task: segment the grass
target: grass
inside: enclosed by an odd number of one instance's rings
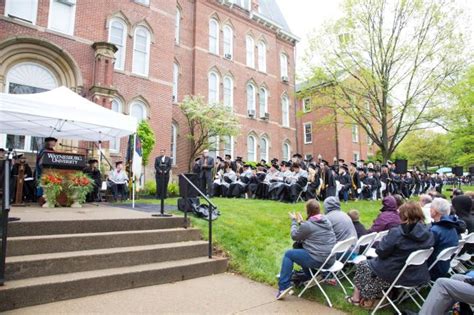
[[[229,258],[230,270],[243,275],[253,280],[276,286],[277,282],[276,276],[279,272],[283,253],[293,245],[290,236],[290,220],[287,213],[291,211],[299,211],[304,213],[304,203],[288,204],[273,201],[217,198],[212,199],[221,213],[220,218],[213,222],[213,238],[214,244],[224,251]],[[368,229],[380,211],[382,201],[357,201],[342,204],[342,209],[346,212],[353,208],[359,210],[362,222]],[[326,291],[335,307],[352,314],[368,314],[362,308],[350,306],[344,299],[344,294],[340,288],[325,286]],[[325,299],[316,287],[308,290],[303,297],[325,304]],[[207,237],[208,222],[191,216],[193,225],[202,230],[204,237]],[[378,313],[391,315],[393,310],[388,307]],[[166,199],[166,204],[176,205],[177,198]],[[136,202],[157,203],[157,200],[140,200]],[[464,186],[463,191],[474,190],[472,186],[468,188]],[[450,192],[444,193],[449,197]]]

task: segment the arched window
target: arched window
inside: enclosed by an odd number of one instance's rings
[[[43,92],[59,87],[58,81],[54,74],[47,68],[37,63],[29,62],[23,62],[15,65],[6,73],[5,93],[14,94],[30,94]],[[0,134],[0,147],[5,148],[11,148],[22,151],[37,151],[40,149],[43,142],[43,138],[20,135]]]
[[[267,88],[261,87],[259,91],[259,106],[260,116],[261,118],[265,118],[266,117],[265,114],[268,113],[268,93],[266,89]]]
[[[264,159],[265,161],[269,161],[268,154],[269,150],[268,139],[265,137],[261,137],[260,140],[260,159]]]
[[[215,104],[219,102],[219,77],[216,72],[212,71],[211,71],[208,76],[208,85],[209,83],[208,90],[208,103],[211,104]]]
[[[233,137],[231,136],[225,136],[223,137],[224,147],[224,155],[229,155],[232,157],[233,157],[234,145],[233,141]]]
[[[280,55],[280,63],[281,77],[283,81],[286,77],[286,80],[288,80],[288,58],[286,54],[282,53]]]
[[[254,39],[249,35],[247,35],[246,40],[246,64],[248,67],[255,68],[255,54],[254,49],[255,51]]]
[[[266,44],[262,41],[260,41],[258,45],[258,70],[262,72],[266,72]]]
[[[290,144],[286,141],[283,143],[282,152],[282,160],[287,161],[290,159],[291,153],[291,148]]]
[[[227,76],[225,77],[224,78],[224,92],[223,99],[224,105],[230,108],[233,108],[233,80],[231,77]]]
[[[178,129],[176,124],[172,122],[171,127],[171,133],[170,152],[170,157],[172,161],[172,165],[176,165],[177,155],[176,156],[177,148],[177,135]]]
[[[118,19],[111,19],[109,26],[109,37],[108,41],[113,44],[119,49],[115,53],[115,61],[114,68],[120,70],[124,70],[126,48],[127,26],[122,20]]]
[[[180,40],[180,28],[181,12],[179,8],[176,9],[175,24],[175,43],[178,44],[179,44]]]
[[[291,126],[290,125],[289,118],[289,100],[287,96],[285,94],[282,98],[281,102],[282,104],[282,126],[287,127]]]
[[[140,101],[134,101],[130,106],[130,115],[140,121],[147,119],[147,112],[146,107],[144,103]]]
[[[172,95],[173,101],[174,103],[178,102],[178,90],[179,72],[179,65],[176,63],[174,63],[173,66],[173,97]]]
[[[248,154],[247,161],[253,162],[251,161],[256,161],[256,140],[254,136],[250,135],[249,135],[247,139],[247,146]]]
[[[216,54],[219,54],[219,26],[218,22],[214,19],[210,19],[209,22],[209,52]]]
[[[132,72],[139,75],[148,76],[149,69],[150,47],[150,33],[146,28],[142,26],[138,26],[135,31],[134,37],[133,58]]]
[[[109,143],[109,150],[113,153],[118,153],[120,150],[120,137],[119,137],[112,140]],[[122,113],[123,109],[123,107],[122,102],[118,99],[116,98],[112,100],[111,106],[111,110],[115,112]]]
[[[256,107],[256,91],[254,85],[251,83],[250,82],[247,86],[247,108],[249,111],[251,110],[255,111]]]
[[[232,59],[233,57],[233,32],[232,28],[228,25],[225,25],[223,29],[223,41],[224,57],[228,59]]]

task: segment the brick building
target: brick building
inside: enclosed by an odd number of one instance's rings
[[[320,90],[322,86],[311,87],[305,83],[301,83],[296,87],[297,93],[297,129],[299,134],[298,139],[298,147],[301,154],[307,158],[311,156],[316,159],[319,155],[324,159],[331,163],[335,159],[344,159],[347,163],[351,161],[366,160],[372,159],[375,155],[377,149],[373,142],[363,129],[357,124],[352,121],[347,116],[335,111],[333,107],[327,105],[335,101],[329,98],[327,92],[321,95]],[[305,92],[301,93],[304,88]]]
[[[0,0],[0,91],[11,93],[32,93],[48,90],[64,85],[97,103],[117,111],[150,121],[156,136],[156,146],[151,158],[157,155],[161,148],[166,148],[174,158],[175,172],[186,170],[189,151],[186,135],[186,124],[177,105],[185,95],[204,95],[210,103],[219,102],[231,107],[241,122],[240,135],[231,139],[217,139],[213,154],[220,155],[227,153],[249,160],[269,159],[273,157],[288,158],[296,148],[296,110],[294,98],[295,67],[294,52],[297,39],[290,31],[281,12],[275,2],[269,0],[68,0]],[[25,152],[33,152],[41,140],[33,137],[0,135],[0,147],[13,146]],[[123,159],[127,139],[118,139],[108,145],[111,159]],[[78,144],[62,141],[70,146]],[[80,143],[81,148],[91,144]]]

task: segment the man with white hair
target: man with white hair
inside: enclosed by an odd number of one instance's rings
[[[446,199],[440,198],[434,198],[430,206],[431,216],[433,220],[431,229],[435,239],[434,250],[428,261],[428,266],[430,266],[436,259],[439,253],[446,248],[453,247],[458,245],[459,236],[457,232],[460,222],[455,216],[450,216],[451,205]],[[430,271],[431,278],[434,282],[437,279],[446,275],[449,269],[450,263],[449,261],[439,261]]]
[[[425,217],[424,223],[427,224],[431,224],[432,220],[431,215],[431,206],[432,198],[430,195],[426,194],[422,194],[419,198],[420,198],[419,202],[421,207],[422,207],[422,210]]]

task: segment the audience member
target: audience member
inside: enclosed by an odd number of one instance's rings
[[[446,248],[457,246],[459,238],[457,231],[459,224],[458,219],[454,216],[450,216],[450,205],[447,200],[439,198],[435,198],[432,202],[430,207],[431,215],[433,222],[431,229],[434,236],[434,250],[431,256],[428,260],[428,266],[430,266],[436,259],[439,253]],[[439,261],[430,271],[431,278],[434,282],[438,278],[446,276],[450,266],[450,261]]]
[[[425,224],[431,224],[432,220],[431,216],[430,205],[432,201],[432,197],[428,194],[422,194],[421,196],[420,194],[420,199],[419,201],[422,208],[423,213],[425,218]]]
[[[394,194],[392,195],[395,199],[397,204],[397,209],[401,207],[401,205],[403,205],[405,201],[404,200],[403,196],[399,194]]]
[[[474,216],[472,212],[471,211],[473,204],[473,203],[472,199],[468,196],[464,195],[459,195],[461,196],[457,196],[452,199],[452,205],[455,211],[455,214],[462,220],[466,223],[466,226],[469,233],[470,233],[474,232]]]
[[[114,201],[117,201],[119,194],[122,201],[126,199],[128,195],[127,190],[128,177],[126,171],[123,170],[123,162],[119,160],[116,164],[116,168],[110,172],[108,176],[109,182],[112,192]]]
[[[391,229],[393,227],[397,226],[401,223],[396,200],[393,196],[386,196],[382,202],[383,206],[380,210],[381,212],[378,216],[374,221],[373,225],[368,230],[368,232],[379,232]]]
[[[361,304],[365,307],[373,307],[375,300],[381,298],[382,294],[382,290],[388,288],[395,279],[405,264],[406,260],[411,253],[417,250],[427,249],[434,245],[434,239],[432,234],[423,222],[424,218],[423,213],[419,204],[414,202],[408,202],[400,207],[399,211],[402,224],[391,229],[387,235],[381,241],[376,249],[377,257],[367,261],[361,262],[357,267],[354,279],[355,288],[352,296],[347,298],[348,302],[355,305]],[[398,283],[405,286],[419,285],[428,282],[430,278],[426,263],[422,265],[409,267],[400,278]]]
[[[348,214],[352,221],[355,228],[357,234],[357,238],[359,238],[362,236],[367,234],[368,233],[366,229],[362,223],[359,222],[360,218],[359,211],[354,209],[353,209],[349,211]]]
[[[341,211],[340,203],[337,197],[332,196],[324,199],[324,206],[326,215],[328,219],[331,223],[335,233],[336,237],[336,241],[342,241],[347,239],[351,237],[357,237],[357,233],[351,219],[345,212]]]
[[[332,249],[336,242],[336,238],[331,223],[326,216],[322,215],[319,203],[315,199],[307,201],[306,206],[307,220],[304,222],[300,213],[290,213],[291,223],[291,238],[297,242],[301,242],[301,248],[287,250],[284,255],[281,268],[279,283],[279,291],[277,295],[277,299],[281,299],[292,290],[291,279],[294,262],[302,267],[306,274],[310,276],[309,268],[317,268],[321,266],[330,254]],[[334,263],[334,260],[328,262],[330,265]]]

